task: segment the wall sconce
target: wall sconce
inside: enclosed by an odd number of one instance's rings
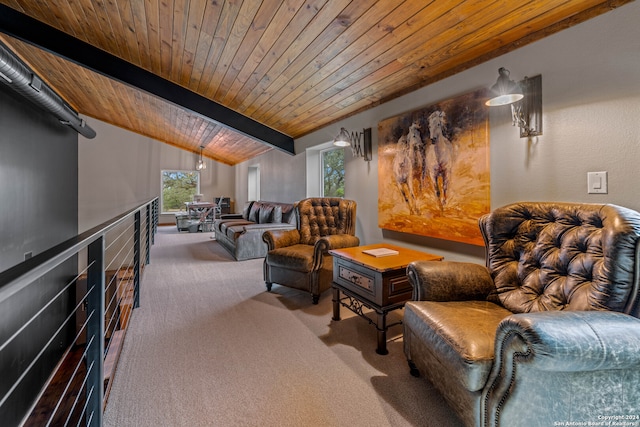
[[[350,145],[353,157],[363,157],[365,161],[369,162],[372,158],[372,145],[371,128],[367,128],[360,132],[353,132],[349,133],[345,128],[341,128],[340,132],[333,141],[333,145],[339,147],[346,147]],[[361,143],[361,137],[362,139],[362,146]]]
[[[530,78],[526,77],[521,81],[517,83],[509,79],[509,71],[502,66],[499,70],[499,76],[496,83],[491,89],[495,96],[484,103],[488,106],[494,106],[511,105],[512,119],[513,125],[520,127],[520,138],[542,135],[542,99],[541,74]]]
[[[205,162],[204,162],[202,154],[204,146],[200,146],[200,153],[199,158],[196,165],[196,169],[199,170],[203,170],[207,167]]]

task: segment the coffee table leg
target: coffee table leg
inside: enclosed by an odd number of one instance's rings
[[[341,320],[340,313],[340,290],[334,286],[332,290],[333,294],[333,315],[332,320],[338,321]]]
[[[377,346],[376,353],[382,355],[387,355],[388,353],[386,342],[386,329],[387,331],[386,322],[386,313],[382,313],[378,312],[377,315]]]

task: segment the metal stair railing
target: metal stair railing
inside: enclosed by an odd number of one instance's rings
[[[0,320],[3,324],[0,334],[0,418],[7,426],[75,425],[100,426],[120,351],[133,310],[140,306],[140,281],[145,265],[150,264],[150,247],[154,243],[159,214],[159,199],[155,198],[117,217],[68,240],[0,273]],[[37,295],[48,295],[42,301],[24,302],[22,290],[37,286]],[[59,277],[59,268],[70,265],[79,272],[73,277]],[[43,337],[41,330],[49,331]]]

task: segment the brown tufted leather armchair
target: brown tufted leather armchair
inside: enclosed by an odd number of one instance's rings
[[[273,283],[310,292],[314,304],[318,303],[320,294],[331,287],[333,264],[332,256],[328,254],[329,250],[359,245],[359,240],[355,235],[356,202],[339,198],[309,198],[296,202],[294,208],[297,219],[297,230],[276,230],[265,232],[263,238],[269,248],[264,261],[264,279],[269,292]]]
[[[467,426],[553,426],[570,421],[586,425],[612,419],[607,417],[638,417],[640,413],[640,351],[639,263],[640,213],[614,205],[553,203],[517,203],[497,209],[478,220],[486,245],[486,266],[460,262],[414,262],[406,270],[414,289],[413,301],[406,303],[404,318],[404,348],[413,376],[424,374],[441,393]]]

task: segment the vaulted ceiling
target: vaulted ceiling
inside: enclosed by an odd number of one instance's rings
[[[204,146],[204,155],[231,166],[276,148],[291,151],[288,141],[439,80],[622,5],[631,0],[502,0],[47,0],[0,0],[0,40],[23,60],[79,113],[196,153]]]

